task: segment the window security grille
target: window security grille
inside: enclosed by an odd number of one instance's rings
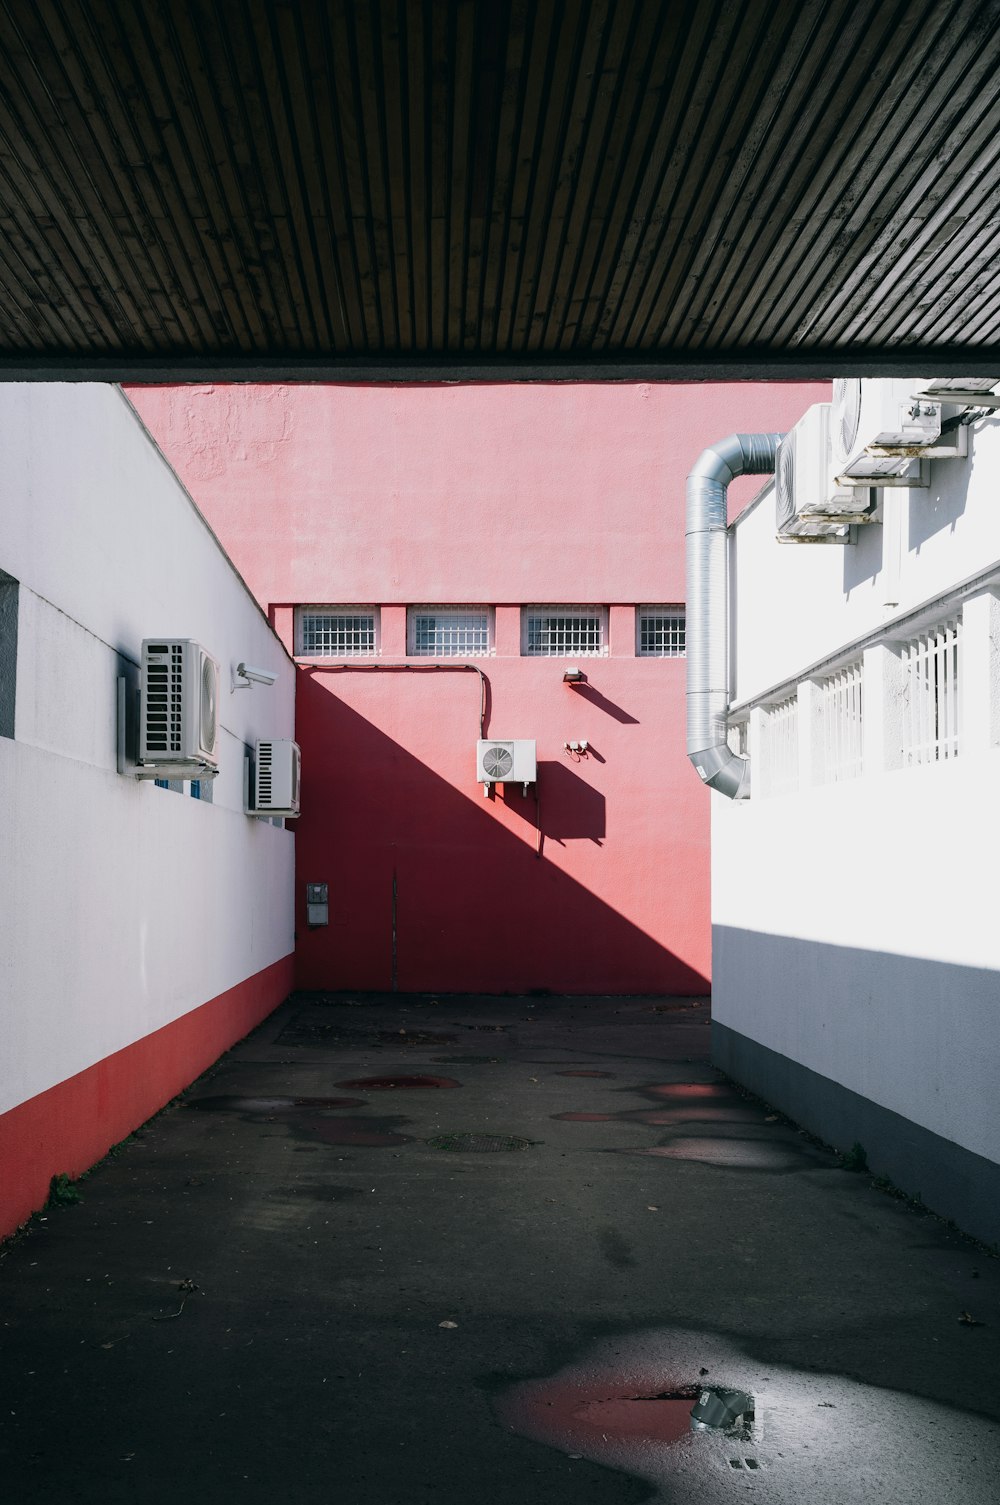
[[[301,655],[341,658],[374,656],[377,652],[377,614],[372,608],[355,608],[335,610],[304,608],[298,614],[298,651]]]
[[[686,651],[686,621],[684,608],[677,606],[650,606],[640,608],[638,614],[637,655],[642,656],[684,656]]]
[[[490,655],[492,651],[489,613],[486,609],[462,608],[412,608],[408,614],[408,653],[415,656],[454,657],[481,657]]]
[[[527,656],[570,657],[602,656],[606,651],[606,610],[601,607],[527,607],[524,614],[523,651]]]
[[[901,657],[904,674],[904,706],[903,759],[905,764],[927,763],[957,757],[959,749],[959,673],[960,619],[953,619],[919,635],[903,646]]]
[[[815,778],[818,784],[853,779],[862,774],[862,663],[858,660],[826,678],[819,684],[817,694],[817,725]]]
[[[779,795],[795,792],[798,787],[798,699],[796,695],[767,708],[763,721],[761,738],[762,784],[767,795]]]

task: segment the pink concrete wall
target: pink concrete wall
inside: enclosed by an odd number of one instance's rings
[[[299,890],[298,980],[301,986],[455,991],[703,992],[709,979],[708,799],[684,757],[684,662],[635,658],[634,604],[684,601],[683,479],[702,447],[734,430],[784,429],[830,389],[819,385],[557,385],[128,388],[128,395],[289,645],[294,603],[382,605],[382,658],[405,657],[405,604],[496,604],[497,655],[480,663],[489,678],[489,735],[537,738],[541,816],[532,795],[485,801],[474,777],[480,682],[474,674],[434,672],[342,672],[303,666],[299,683],[296,732],[303,749],[303,808],[296,841]],[[587,688],[565,686],[560,662],[519,657],[519,607],[523,602],[610,606],[610,656],[586,662]],[[301,904],[304,881],[330,883],[331,925],[307,931]],[[578,763],[562,743],[585,738],[593,751]],[[760,486],[755,478],[732,488],[737,507]]]

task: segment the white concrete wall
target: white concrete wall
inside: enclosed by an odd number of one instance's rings
[[[874,767],[879,744],[866,702],[866,755],[870,760],[859,778],[813,785],[805,746],[798,791],[770,797],[758,787],[746,805],[713,794],[713,1019],[729,1030],[972,1153],[1000,1164],[1000,926],[996,921],[996,854],[1000,847],[998,700],[1000,602],[988,590],[965,602],[960,665],[962,733],[958,759],[902,768],[889,736]],[[886,494],[884,524],[859,531],[857,543],[847,547],[778,545],[771,496],[737,522],[731,536],[734,633],[733,701],[746,705],[773,688],[791,694],[808,668],[876,632],[889,641],[909,635],[900,619],[992,571],[1000,578],[1000,417],[975,424],[970,459],[932,462],[931,489]],[[753,718],[750,753],[759,752],[759,718]]]
[[[734,600],[735,650],[731,688],[733,703],[749,701],[837,651],[977,575],[1000,558],[1000,419],[978,421],[970,432],[970,459],[931,462],[930,488],[882,491],[882,523],[856,528],[856,542],[850,545],[777,544],[775,537],[775,509],[772,491],[740,518],[732,530],[731,565]]]
[[[0,738],[0,913],[2,920],[0,1039],[0,1113],[150,1033],[277,962],[292,951],[293,834],[242,814],[244,746],[260,736],[294,735],[294,668],[253,599],[120,391],[107,385],[0,384],[0,568],[20,582],[15,739]],[[126,669],[136,684],[141,640],[159,634],[197,638],[221,664],[221,767],[208,804],[116,772],[116,679]],[[241,659],[276,672],[276,685],[229,693],[230,664]]]
[[[1000,1077],[1000,929],[996,922],[996,886],[990,876],[1000,825],[971,769],[959,759],[954,764],[919,767],[735,807],[713,795],[713,1020],[967,1149],[1000,1163],[1000,1115],[996,1108]],[[992,753],[989,777],[1000,777],[1000,754]]]

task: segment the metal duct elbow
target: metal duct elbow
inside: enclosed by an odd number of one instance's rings
[[[772,474],[781,434],[733,434],[705,449],[687,478],[686,564],[687,582],[687,753],[703,782],[732,799],[746,799],[750,792],[750,761],[733,754],[727,743],[729,694],[729,612],[727,502],[729,482],[743,474]]]

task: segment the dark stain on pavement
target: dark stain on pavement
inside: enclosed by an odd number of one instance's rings
[[[329,1110],[366,1106],[363,1099],[347,1097],[238,1096],[230,1095],[188,1099],[183,1105],[187,1108],[205,1112],[232,1112],[266,1117],[298,1109]]]
[[[331,1145],[348,1145],[360,1147],[387,1147],[411,1143],[414,1136],[398,1133],[398,1125],[407,1121],[401,1118],[368,1118],[343,1116],[300,1120],[290,1125],[295,1133],[310,1137]]]
[[[185,1106],[203,1111],[239,1113],[246,1121],[264,1124],[281,1123],[297,1139],[333,1145],[349,1145],[368,1148],[396,1146],[412,1142],[413,1137],[399,1132],[399,1127],[408,1120],[398,1117],[362,1117],[335,1113],[328,1110],[365,1107],[365,1099],[348,1097],[259,1097],[235,1096],[192,1099]]]
[[[612,1225],[607,1225],[598,1230],[598,1242],[605,1259],[615,1268],[624,1269],[635,1267],[637,1262],[633,1256],[631,1247],[619,1230]]]
[[[398,1075],[377,1076],[355,1079],[336,1084],[343,1087],[364,1090],[398,1090],[448,1088],[457,1088],[462,1085],[457,1080],[447,1077],[399,1074]]]
[[[571,1070],[559,1070],[554,1075],[577,1078],[600,1078],[607,1079],[615,1077],[615,1073],[608,1071],[593,1069],[575,1069]]]
[[[275,1187],[272,1196],[293,1199],[301,1198],[322,1203],[337,1203],[351,1200],[364,1196],[363,1188],[358,1187],[334,1184],[324,1184],[310,1185],[301,1184],[297,1185]]]
[[[610,1122],[615,1120],[616,1115],[592,1112],[565,1112],[550,1116],[555,1120],[569,1122]]]

